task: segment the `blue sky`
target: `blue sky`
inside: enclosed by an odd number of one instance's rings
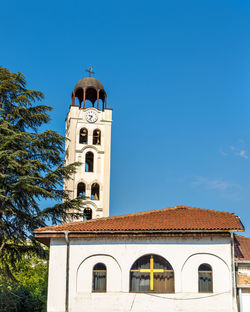
[[[84,70],[91,64],[99,80],[103,83],[108,95],[108,106],[113,109],[111,175],[111,215],[168,207],[182,204],[204,208],[233,212],[240,216],[246,228],[246,234],[250,235],[250,107],[250,1],[195,0],[157,1],[43,1],[5,1],[1,3],[1,46],[0,53],[1,65],[14,72],[22,71],[28,80],[28,87],[43,91],[46,97],[44,103],[54,107],[48,127],[64,134],[64,122],[71,100],[71,93],[77,81],[86,75]]]

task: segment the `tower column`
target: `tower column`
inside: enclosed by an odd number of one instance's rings
[[[72,99],[72,105],[75,105],[75,92],[73,92]]]
[[[83,108],[85,108],[85,104],[86,94],[86,88],[84,88],[83,91]]]
[[[105,92],[105,110],[107,107],[107,94]]]
[[[97,91],[97,108],[99,111],[99,88]]]

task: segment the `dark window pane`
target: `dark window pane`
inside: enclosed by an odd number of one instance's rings
[[[102,263],[98,263],[94,266],[93,270],[105,270],[106,272],[106,266]]]
[[[212,273],[207,273],[199,272],[199,291],[202,292],[212,292]]]
[[[94,266],[93,271],[93,291],[106,291],[106,266],[102,263],[98,263]]]
[[[93,291],[106,291],[106,272],[94,272],[93,275]]]
[[[133,265],[131,269],[133,270],[142,269],[149,269],[150,267],[150,257],[152,256],[148,255],[143,257],[142,257],[137,260]]]
[[[149,273],[131,272],[130,285],[131,291],[138,292],[145,292],[150,291],[150,277]]]
[[[202,264],[200,265],[198,270],[201,271],[212,271],[212,269],[210,265],[208,264]]]
[[[172,270],[172,267],[167,260],[160,256],[156,255],[153,256],[154,260],[154,268],[157,269]]]

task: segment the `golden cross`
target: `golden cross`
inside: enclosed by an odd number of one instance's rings
[[[154,290],[154,273],[162,273],[166,270],[162,269],[154,269],[154,261],[153,256],[151,256],[150,261],[150,269],[140,269],[139,272],[146,273],[150,273],[150,290]]]

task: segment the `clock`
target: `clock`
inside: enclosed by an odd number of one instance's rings
[[[88,110],[86,113],[86,120],[91,123],[92,123],[96,122],[98,118],[97,113],[93,110]]]

